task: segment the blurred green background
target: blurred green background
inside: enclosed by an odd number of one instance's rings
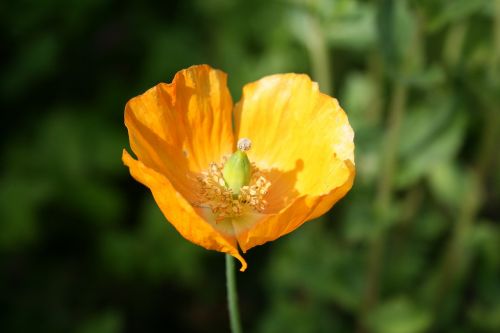
[[[0,273],[0,332],[228,332],[223,255],[197,247],[181,238],[163,217],[148,190],[133,180],[121,161],[121,148],[129,146],[122,113],[127,100],[161,81],[169,83],[176,71],[194,64],[207,63],[228,73],[234,100],[239,100],[242,86],[265,75],[281,72],[306,72],[319,82],[322,90],[339,98],[355,130],[357,177],[352,191],[327,215],[274,242],[252,249],[246,256],[250,268],[238,277],[242,321],[246,332],[335,332],[406,333],[431,332],[500,332],[500,174],[499,170],[500,64],[500,0],[378,0],[327,0],[181,1],[13,0],[0,3],[1,76]]]

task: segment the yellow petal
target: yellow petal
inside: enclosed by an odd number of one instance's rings
[[[266,176],[272,184],[268,194],[269,207],[266,211],[267,216],[252,224],[242,224],[234,223],[240,247],[245,251],[252,247],[277,238],[295,229],[305,222],[324,213],[351,188],[354,176],[354,155],[353,132],[348,122],[347,117],[335,99],[319,92],[317,83],[311,81],[307,75],[284,74],[266,77],[244,87],[242,100],[236,105],[235,112],[236,133],[238,138],[246,137],[252,141],[252,148],[248,153],[250,160],[263,170],[267,170]]]
[[[161,210],[172,225],[187,239],[206,248],[228,253],[242,261],[242,269],[246,269],[246,264],[238,253],[233,227],[222,224],[216,225],[204,218],[202,209],[191,205],[198,200],[197,193],[200,189],[195,177],[202,171],[206,170],[211,162],[220,162],[223,156],[232,154],[233,140],[231,115],[232,109],[232,100],[226,84],[226,74],[205,65],[199,65],[178,72],[171,84],[161,83],[129,101],[125,109],[125,123],[128,129],[131,148],[139,160],[137,161],[124,152],[123,159],[135,179],[150,188]]]
[[[348,169],[348,178],[343,185],[332,190],[327,194],[320,197],[320,201],[311,214],[306,220],[310,220],[318,217],[324,214],[337,202],[347,194],[352,187],[354,181],[355,175],[355,166],[350,160],[346,160],[346,165]]]
[[[208,168],[210,162],[221,162],[222,156],[232,154],[233,140],[231,120],[232,100],[226,84],[227,79],[225,74],[206,65],[198,65],[181,71],[176,74],[171,84],[161,83],[129,101],[125,109],[125,123],[128,129],[131,148],[139,160],[149,167],[163,174],[171,181],[175,188],[187,198],[193,199],[193,189],[196,174]]]
[[[238,259],[242,263],[241,271],[245,270],[247,266],[246,262],[239,254],[235,238],[230,235],[224,235],[202,218],[188,201],[176,190],[168,179],[160,173],[146,166],[141,162],[134,159],[124,150],[122,157],[124,163],[129,167],[131,175],[139,182],[148,187],[151,191],[157,204],[167,219],[178,231],[184,238],[207,249],[228,253]]]

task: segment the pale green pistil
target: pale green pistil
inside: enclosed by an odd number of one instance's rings
[[[239,195],[241,188],[249,184],[251,177],[251,165],[249,160],[245,151],[249,150],[251,146],[251,143],[249,139],[242,138],[238,142],[238,150],[230,156],[224,166],[223,171],[223,175],[226,185],[232,192],[234,196]]]

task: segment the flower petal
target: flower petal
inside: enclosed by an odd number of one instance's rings
[[[351,169],[346,182],[341,186],[332,190],[327,194],[319,196],[302,196],[297,198],[279,212],[274,214],[249,216],[244,219],[237,219],[233,220],[233,225],[234,231],[241,249],[244,253],[251,248],[276,239],[295,230],[304,223],[320,216],[326,212],[351,189],[355,174],[354,165],[348,161],[348,168]]]
[[[240,247],[245,251],[252,247],[277,238],[295,229],[305,222],[324,213],[351,188],[354,177],[354,155],[353,132],[348,122],[347,117],[335,99],[320,92],[316,83],[311,81],[307,75],[291,74],[280,74],[266,77],[244,87],[242,100],[235,106],[235,121],[237,137],[246,137],[252,141],[252,148],[248,153],[249,158],[262,170],[267,170],[267,177],[272,184],[268,194],[269,207],[265,212],[269,215],[250,226],[234,224]]]
[[[124,163],[129,167],[131,175],[139,182],[148,187],[151,191],[156,202],[167,219],[178,231],[184,238],[207,249],[228,253],[238,259],[242,263],[241,271],[245,270],[247,266],[246,262],[239,254],[235,238],[230,235],[224,235],[215,229],[202,218],[188,201],[179,193],[165,176],[148,167],[143,163],[134,159],[124,150],[122,157]]]
[[[131,148],[139,160],[135,160],[127,153],[123,152],[124,163],[129,166],[132,177],[150,188],[157,203],[169,222],[187,239],[203,247],[232,254],[242,262],[242,269],[246,269],[246,264],[239,254],[231,223],[215,225],[205,218],[203,209],[191,206],[198,201],[199,186],[195,177],[202,171],[206,170],[211,162],[220,162],[223,156],[231,154],[233,148],[232,115],[232,100],[226,84],[227,75],[206,65],[198,65],[181,71],[176,74],[171,84],[161,83],[129,101],[125,109],[125,123],[128,129]]]
[[[341,186],[336,188],[332,190],[327,194],[320,197],[320,201],[311,214],[306,220],[311,220],[320,216],[324,214],[331,209],[333,205],[346,195],[352,187],[356,173],[354,164],[350,160],[346,160],[347,171],[347,179]]]
[[[226,73],[213,69],[207,65],[198,65],[181,71],[176,74],[171,84],[161,83],[129,101],[125,109],[125,123],[128,129],[131,148],[141,162],[166,176],[176,189],[189,199],[193,199],[193,188],[196,174],[208,168],[210,162],[221,162],[222,156],[231,154],[234,142],[231,122],[232,100],[226,84]]]

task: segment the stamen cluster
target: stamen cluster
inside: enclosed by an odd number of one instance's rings
[[[238,195],[234,195],[232,190],[226,186],[226,183],[223,177],[223,170],[224,162],[221,164],[211,162],[208,170],[197,177],[200,184],[200,205],[204,206],[208,205],[216,217],[217,221],[232,217],[237,217],[253,211],[262,212],[268,204],[264,198],[272,183],[264,177],[256,166],[252,163],[252,173],[249,185],[242,186]]]

